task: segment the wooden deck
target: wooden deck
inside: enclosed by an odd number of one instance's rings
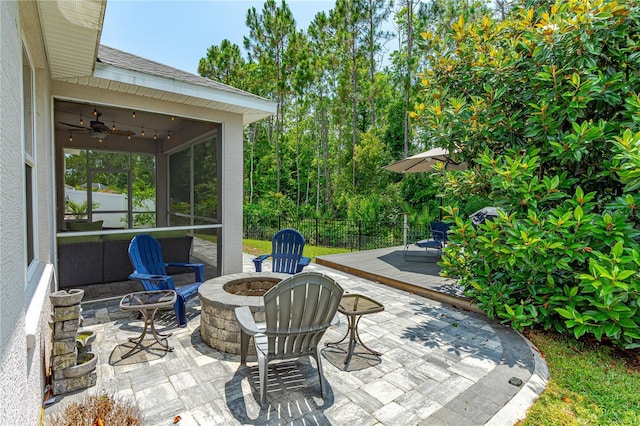
[[[348,273],[422,296],[443,302],[471,311],[480,312],[478,308],[465,296],[456,284],[455,280],[441,277],[439,274],[441,267],[437,264],[438,258],[433,252],[426,254],[424,250],[416,247],[409,250],[408,261],[403,258],[403,246],[394,247],[341,254],[322,256],[316,258],[316,263],[325,266]]]

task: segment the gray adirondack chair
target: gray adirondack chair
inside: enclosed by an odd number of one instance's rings
[[[235,313],[241,329],[241,364],[246,363],[249,340],[253,336],[258,360],[260,389],[260,405],[266,408],[267,367],[270,361],[278,359],[291,359],[309,355],[316,360],[322,397],[324,397],[324,377],[318,347],[320,340],[329,326],[338,322],[336,312],[343,294],[343,289],[336,281],[329,277],[317,272],[302,272],[280,282],[264,295],[265,323],[256,323],[249,308],[245,306],[236,308]]]

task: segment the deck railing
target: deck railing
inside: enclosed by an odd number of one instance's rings
[[[308,244],[327,247],[345,248],[355,251],[404,245],[409,229],[422,234],[428,231],[428,226],[407,224],[402,216],[396,221],[380,222],[342,219],[306,218],[290,218],[279,216],[244,215],[243,238],[262,240],[270,240],[277,230],[288,228],[293,228],[301,232]]]

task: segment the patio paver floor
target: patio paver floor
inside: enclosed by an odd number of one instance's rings
[[[179,425],[243,424],[432,425],[512,424],[523,415],[544,388],[548,374],[545,363],[534,348],[519,334],[483,316],[314,264],[307,269],[326,273],[338,281],[348,292],[365,294],[382,303],[386,310],[362,317],[359,329],[362,341],[383,354],[380,358],[356,351],[347,371],[342,371],[345,352],[329,347],[321,349],[326,380],[326,398],[321,398],[315,362],[308,358],[277,363],[269,370],[268,408],[262,411],[258,402],[258,371],[254,356],[245,367],[240,365],[239,356],[223,353],[208,347],[200,338],[200,306],[197,298],[188,303],[188,327],[177,328],[172,310],[158,316],[156,323],[160,332],[172,331],[169,342],[176,350],[167,352],[145,339],[145,350],[122,360],[121,355],[129,348],[128,338],[139,333],[143,324],[133,313],[119,311],[116,300],[83,304],[84,329],[96,331],[97,337],[92,349],[99,357],[97,386],[87,390],[66,395],[45,410],[48,416],[70,402],[92,394],[111,393],[134,401],[142,413],[143,425],[172,425],[176,416],[180,416]],[[346,332],[347,320],[341,315],[341,324],[326,333],[322,342],[336,341]],[[252,270],[251,256],[244,255],[245,270]],[[520,388],[508,383],[513,376],[524,382]]]

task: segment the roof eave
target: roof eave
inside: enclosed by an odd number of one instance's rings
[[[65,1],[61,0],[37,1],[38,11],[51,78],[56,79],[85,76],[90,76],[93,72],[103,25],[106,6],[106,0]]]
[[[138,72],[102,63],[95,63],[94,77],[126,84],[133,85],[155,90],[163,91],[212,102],[220,103],[236,110],[240,107],[243,117],[243,124],[249,124],[276,114],[276,103],[254,95],[244,95],[239,93],[229,92],[177,80]]]

